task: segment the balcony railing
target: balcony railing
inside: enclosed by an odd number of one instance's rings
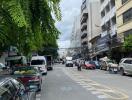
[[[82,16],[81,20],[81,24],[86,23],[88,18],[88,13],[83,13]]]
[[[85,39],[83,38],[87,37],[87,31],[83,31],[81,37],[81,39]]]
[[[87,23],[83,23],[81,27],[81,31],[83,32],[83,31],[87,30]]]
[[[81,44],[83,45],[87,45],[88,43],[88,42],[87,38],[85,38],[83,39]]]

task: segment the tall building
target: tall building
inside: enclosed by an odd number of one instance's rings
[[[116,6],[117,12],[116,13],[117,17],[116,15],[117,19],[117,32],[119,39],[121,36],[122,40],[123,43],[124,39],[124,36],[126,36],[130,34],[132,34],[132,0],[116,0]]]
[[[92,47],[92,45],[91,40],[95,37],[99,35],[101,31],[100,27],[96,27],[100,25],[100,21],[101,19],[99,9],[100,9],[100,5],[99,0],[84,0],[82,1],[81,12],[81,21],[80,19],[81,25],[81,40],[82,52],[85,56],[89,56],[88,53],[89,55],[89,51]]]
[[[81,50],[75,50],[79,48],[80,49],[81,45],[81,40],[80,36],[81,38],[80,34],[81,36],[80,31],[80,15],[79,15],[75,17],[73,24],[72,32],[71,39],[71,47],[70,45],[71,49],[71,52],[72,50],[73,54],[80,53],[78,52]]]
[[[100,7],[101,19],[101,24],[102,32],[102,36],[106,36],[104,35],[110,34],[112,36],[116,35],[116,29],[117,31],[116,22],[116,13],[115,0],[100,0],[101,8]],[[110,31],[108,34],[108,28]]]
[[[115,38],[117,33],[116,30],[117,30],[116,23],[116,13],[115,0],[100,0],[100,8],[101,22],[100,27],[101,25],[101,34],[97,41],[95,42],[97,42],[96,46],[96,50],[94,51],[96,51],[96,55],[107,56],[109,52],[109,51],[111,48],[110,49],[111,40]]]

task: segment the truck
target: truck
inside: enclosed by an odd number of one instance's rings
[[[47,63],[47,70],[53,70],[53,59],[52,55],[44,55],[46,59]]]
[[[72,59],[72,57],[66,57],[66,61],[71,61]]]
[[[73,67],[73,64],[72,57],[66,57],[66,61],[65,66],[68,67]]]

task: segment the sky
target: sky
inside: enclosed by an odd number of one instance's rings
[[[76,15],[77,17],[80,13],[82,0],[61,0],[60,4],[62,15],[62,19],[61,21],[56,23],[56,27],[58,28],[61,33],[60,37],[58,41],[59,48],[68,48],[70,45],[70,39],[73,26],[73,22]]]

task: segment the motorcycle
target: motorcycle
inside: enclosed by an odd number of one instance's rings
[[[81,66],[79,66],[77,67],[78,71],[81,71]]]

